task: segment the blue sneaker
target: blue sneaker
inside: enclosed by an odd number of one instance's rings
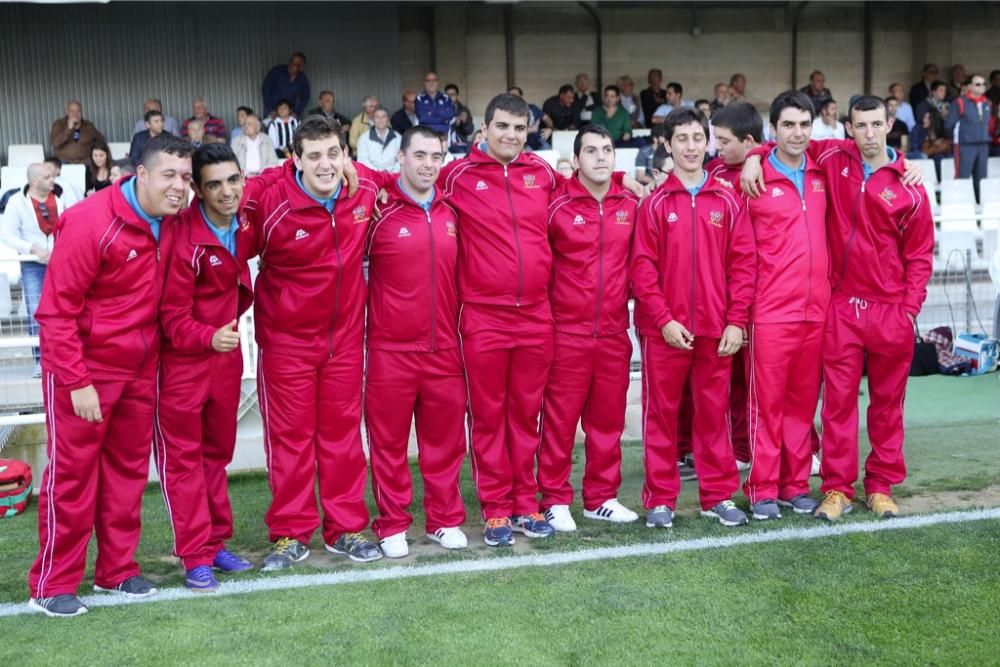
[[[214,591],[219,587],[219,583],[215,578],[211,567],[207,566],[197,566],[187,571],[185,579],[185,587],[192,591],[203,592],[210,592]]]
[[[505,517],[487,519],[485,523],[484,534],[484,541],[486,545],[495,547],[498,546],[511,546],[515,543],[510,519]]]
[[[253,567],[250,562],[234,554],[223,548],[218,551],[213,562],[213,567],[222,572],[240,572],[248,570]]]
[[[545,538],[554,536],[556,531],[541,513],[535,513],[524,515],[517,515],[512,517],[513,529],[524,534],[530,538]]]

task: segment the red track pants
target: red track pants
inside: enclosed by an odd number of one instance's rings
[[[69,389],[59,384],[52,373],[44,372],[42,380],[46,416],[48,465],[42,477],[38,508],[40,551],[29,573],[30,596],[37,598],[76,593],[84,575],[88,542],[96,530],[98,549],[94,579],[96,585],[109,588],[140,572],[134,556],[140,538],[142,496],[147,483],[152,436],[156,378],[128,381],[95,381],[103,418],[101,423],[87,422],[74,414]]]
[[[318,477],[319,503],[323,511],[322,531],[325,542],[332,545],[343,532],[359,532],[367,526],[369,517],[365,499],[367,468],[360,435],[361,401],[363,370],[363,344],[360,336],[331,356],[325,348],[309,353],[287,353],[260,350],[258,369],[258,391],[263,421],[268,471],[272,502],[265,518],[271,541],[288,536],[307,544],[321,523],[315,498]]]
[[[745,363],[748,352],[744,349],[732,357],[732,367],[730,389],[730,403],[729,414],[733,449],[736,460],[749,463],[751,454],[748,436],[747,413],[747,385],[745,371]],[[682,400],[680,411],[678,457],[692,452],[691,440],[693,409],[690,386],[686,386]]]
[[[749,363],[747,371],[749,396],[746,412],[750,430],[751,467],[743,490],[752,504],[765,500],[787,499],[809,492],[809,479],[813,449],[814,422],[820,387],[824,322],[798,322],[794,323],[765,323],[752,325],[750,329]]]
[[[577,423],[581,420],[585,436],[585,463],[582,492],[585,509],[595,510],[605,501],[616,497],[621,483],[621,435],[624,429],[632,345],[627,333],[604,337],[583,336],[556,332],[553,361],[545,392],[542,435],[538,466],[538,480],[543,507],[573,503],[573,489],[569,481]]]
[[[375,498],[380,515],[374,522],[374,533],[381,539],[407,530],[413,520],[408,510],[412,500],[412,483],[407,454],[411,420],[415,417],[419,463],[424,489],[423,499],[427,533],[463,524],[466,517],[459,486],[459,477],[466,450],[465,427],[467,393],[459,348],[454,348],[432,352],[401,352],[369,348],[365,381],[365,416]]]
[[[154,443],[154,452],[163,495],[174,533],[174,554],[180,558],[185,569],[212,564],[215,555],[233,535],[233,517],[228,492],[226,466],[231,462],[235,445],[243,360],[239,349],[225,354],[217,353],[203,360],[163,359],[161,363]]]
[[[823,354],[824,387],[822,412],[823,434],[823,452],[821,464],[822,489],[824,493],[835,490],[852,497],[858,476],[858,395],[864,362],[867,356],[869,404],[867,420],[871,451],[865,463],[864,492],[891,494],[891,488],[905,480],[903,403],[913,353],[913,326],[902,306],[897,304],[878,304],[834,292],[825,330]]]
[[[680,486],[677,449],[679,412],[685,383],[690,382],[693,404],[693,425],[692,444],[697,467],[700,503],[703,509],[709,509],[721,501],[729,499],[739,489],[739,477],[731,445],[728,422],[731,357],[720,357],[717,353],[719,338],[695,337],[693,352],[670,347],[661,336],[642,336],[643,422],[644,457],[646,470],[643,501],[646,510],[662,504],[675,509]]]

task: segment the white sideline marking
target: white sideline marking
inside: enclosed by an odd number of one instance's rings
[[[704,538],[672,542],[645,543],[623,546],[580,550],[568,552],[480,559],[446,563],[345,571],[321,574],[302,574],[225,583],[214,593],[199,593],[180,588],[163,589],[157,596],[135,600],[108,594],[82,597],[84,604],[91,608],[153,603],[179,600],[212,599],[222,596],[311,587],[434,576],[446,574],[489,572],[530,567],[546,567],[602,560],[662,555],[683,552],[736,547],[748,545],[789,541],[802,541],[856,534],[920,528],[929,526],[1000,519],[1000,507],[985,509],[904,517],[890,520],[820,526],[813,528],[792,528],[756,533],[741,533],[726,537]],[[39,613],[23,603],[0,604],[0,618]]]

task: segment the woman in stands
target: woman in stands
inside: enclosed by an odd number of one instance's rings
[[[111,169],[111,153],[107,144],[102,141],[97,141],[91,150],[90,159],[87,163],[86,180],[86,197],[112,184]]]

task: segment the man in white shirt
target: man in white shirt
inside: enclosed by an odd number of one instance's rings
[[[373,114],[373,127],[358,137],[357,146],[357,155],[358,161],[366,166],[378,171],[399,172],[398,155],[402,137],[389,126],[389,115],[385,108],[379,107]]]
[[[820,106],[819,112],[813,122],[811,140],[841,139],[845,139],[845,130],[843,124],[838,119],[838,109],[836,101],[831,98],[823,101]]]
[[[64,203],[55,191],[55,171],[49,163],[35,163],[27,168],[28,185],[10,197],[0,225],[0,241],[23,255],[33,255],[38,260],[21,262],[21,285],[28,318],[28,333],[32,336],[38,336],[38,326],[33,316],[38,306],[47,266],[53,246],[55,225],[64,208]],[[32,348],[35,365],[34,377],[41,377],[39,350],[37,346]]]
[[[242,134],[233,139],[232,148],[242,169],[247,176],[255,175],[267,168],[278,164],[278,160],[270,138],[261,133],[261,124],[259,118],[253,114],[249,114],[245,120]]]
[[[665,92],[666,103],[657,108],[652,119],[652,124],[662,124],[667,116],[671,112],[676,108],[687,107],[693,107],[696,105],[689,100],[684,100],[682,96],[683,92],[683,88],[681,84],[677,82],[671,82],[667,84]]]

